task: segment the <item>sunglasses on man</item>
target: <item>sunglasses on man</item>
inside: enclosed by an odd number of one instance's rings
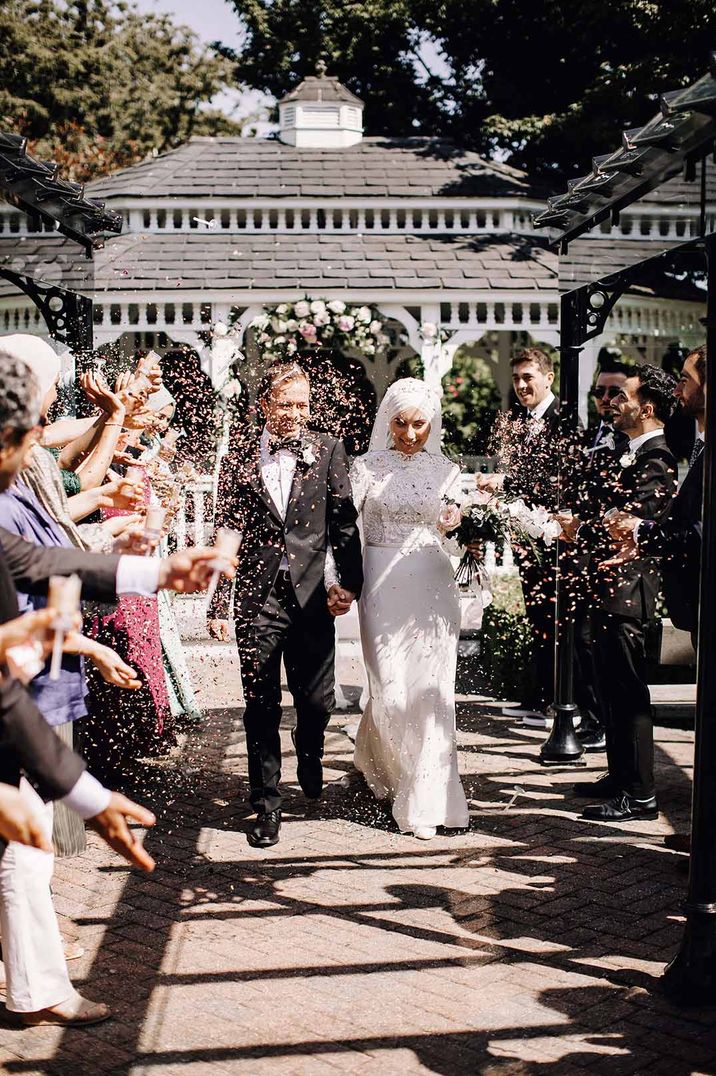
[[[595,386],[592,390],[592,395],[597,399],[601,399],[606,396],[609,400],[617,397],[621,391],[620,386]]]

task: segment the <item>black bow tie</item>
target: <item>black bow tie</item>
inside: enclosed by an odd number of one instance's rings
[[[271,437],[268,443],[268,449],[270,454],[274,454],[281,450],[289,451],[297,455],[300,453],[303,447],[301,440],[297,438],[293,439],[283,439]]]

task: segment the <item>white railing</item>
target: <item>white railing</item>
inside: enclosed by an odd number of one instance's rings
[[[180,505],[175,517],[171,534],[178,550],[193,546],[203,546],[211,541],[213,526],[214,500],[214,481],[210,475],[195,482],[186,484],[181,491]],[[191,504],[193,510],[187,511]]]

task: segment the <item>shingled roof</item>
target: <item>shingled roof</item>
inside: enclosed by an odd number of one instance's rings
[[[447,236],[340,235],[310,234],[298,237],[278,235],[231,236],[181,233],[126,235],[108,243],[95,257],[92,276],[74,263],[67,264],[65,243],[51,238],[28,239],[23,245],[23,257],[43,263],[45,273],[53,274],[53,267],[62,264],[65,285],[96,292],[161,291],[174,289],[298,289],[318,293],[332,289],[386,289],[393,293],[402,289],[505,290],[554,291],[557,281],[557,258],[542,239]],[[0,239],[0,265],[17,254],[16,241]]]
[[[195,137],[176,149],[90,184],[90,193],[107,199],[131,197],[238,197],[242,198],[353,197],[542,197],[542,192],[533,191],[525,173],[500,163],[492,162],[443,140],[428,138],[364,138],[354,146],[337,149],[296,148],[274,139],[253,139],[237,137]]]

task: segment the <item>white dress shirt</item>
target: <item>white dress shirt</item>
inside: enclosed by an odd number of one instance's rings
[[[262,479],[281,518],[285,520],[298,459],[292,451],[280,449],[272,454],[269,449],[271,435],[267,427],[264,427],[260,441],[260,467]],[[284,553],[280,566],[280,570],[288,570],[289,566],[287,557]]]
[[[663,435],[663,429],[650,431],[630,440],[628,449],[629,453],[635,453],[640,447],[653,438]]]
[[[534,420],[538,420],[542,418],[553,402],[556,398],[554,393],[550,390],[547,395],[534,409],[528,410],[529,417]]]

